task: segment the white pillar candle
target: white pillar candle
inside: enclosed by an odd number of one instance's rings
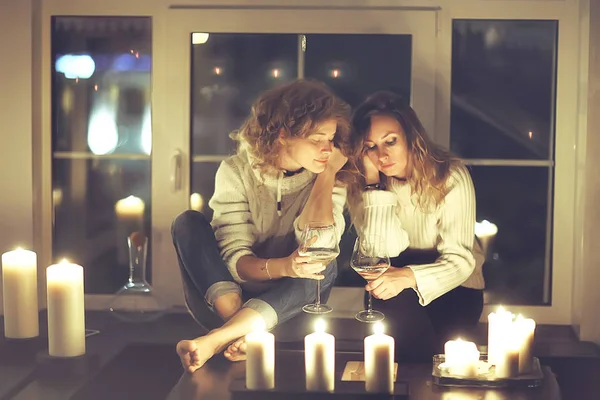
[[[365,377],[365,388],[367,392],[376,393],[393,393],[394,381],[394,351],[395,343],[393,337],[383,334],[383,325],[377,322],[374,327],[375,333],[365,338],[364,343]]]
[[[480,354],[475,343],[463,340],[459,338],[459,339],[452,341],[445,342],[445,364],[448,369],[448,372],[454,375],[466,377],[473,377],[477,375],[477,371],[480,355]]]
[[[35,252],[19,249],[2,254],[2,271],[4,315],[4,327],[5,337],[15,339],[33,338],[39,336],[37,273],[37,257]]]
[[[489,248],[491,242],[492,242],[498,231],[498,229],[496,225],[486,220],[481,221],[483,222],[475,222],[475,234],[479,239],[481,243],[483,251],[487,259],[487,255]]]
[[[519,361],[520,339],[518,332],[512,330],[499,339],[499,348],[495,366],[495,376],[498,378],[509,378],[518,376],[519,372]]]
[[[532,319],[526,319],[519,315],[514,322],[516,332],[518,332],[520,342],[519,351],[519,373],[524,374],[531,373],[533,368],[533,344],[536,325],[535,321]]]
[[[305,337],[305,359],[306,381],[306,389],[309,391],[333,391],[335,384],[335,339],[333,335],[325,332],[325,322],[319,318],[315,325],[315,332]]]
[[[512,329],[513,314],[500,306],[496,312],[493,312],[488,315],[488,362],[491,364],[496,364],[498,357],[500,357],[500,351],[502,344],[502,342]]]
[[[252,390],[264,390],[273,389],[275,385],[275,344],[274,335],[265,330],[264,322],[258,322],[253,331],[245,336],[246,350],[247,359],[246,360],[246,388]]]
[[[121,220],[127,220],[142,221],[145,208],[145,203],[139,198],[131,195],[126,198],[119,200],[115,205],[115,210],[117,217]]]
[[[86,350],[85,341],[85,315],[84,292],[84,276],[83,267],[63,260],[61,263],[47,267],[47,301],[48,325],[49,355],[57,357],[72,357],[84,355]]]

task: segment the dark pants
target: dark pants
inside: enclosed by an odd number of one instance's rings
[[[443,346],[446,341],[460,337],[464,339],[473,340],[475,332],[483,307],[483,291],[459,286],[438,298],[423,308],[419,303],[418,297],[413,290],[405,290],[397,296],[385,301],[374,299],[373,304],[374,309],[381,311],[386,315],[386,322],[392,335],[396,337],[397,355],[402,358],[420,360],[429,359],[434,354],[443,352]],[[439,255],[437,252],[416,250],[409,249],[396,258],[391,259],[391,265],[398,267],[410,265],[433,263]]]
[[[183,284],[185,298],[189,311],[198,323],[208,329],[219,327],[224,322],[213,312],[212,303],[221,295],[231,292],[239,292],[246,301],[243,306],[254,309],[262,315],[269,328],[286,321],[302,312],[301,307],[316,300],[317,282],[311,279],[282,278],[276,281],[268,282],[269,287],[262,292],[250,293],[240,289],[239,285],[234,281],[225,263],[221,258],[212,227],[203,215],[197,211],[188,210],[179,215],[172,224],[172,238],[177,253]],[[326,303],[337,274],[337,264],[333,260],[323,273],[326,277],[321,282],[321,300]]]

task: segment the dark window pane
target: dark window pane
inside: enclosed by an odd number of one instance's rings
[[[305,76],[323,81],[329,85],[337,94],[353,106],[357,106],[361,102],[371,93],[378,90],[391,90],[410,99],[412,38],[410,35],[394,35],[326,34],[308,34],[306,38],[305,69]]]
[[[55,261],[65,258],[84,266],[86,293],[101,294],[114,293],[127,281],[129,274],[129,263],[127,243],[127,236],[132,232],[141,229],[150,234],[150,160],[81,160],[55,159],[53,163],[53,188],[54,218],[53,253]],[[139,200],[129,202],[129,206],[116,209],[117,201],[134,195]],[[148,266],[151,265],[151,250],[149,246],[148,253]]]
[[[151,78],[151,19],[142,17],[55,17],[53,21],[52,44],[54,66],[53,77],[53,151],[91,152],[97,155],[128,153],[150,154],[151,148],[150,84]]]
[[[229,154],[235,147],[235,143],[228,137],[232,131],[239,128],[248,115],[252,103],[261,92],[283,82],[296,79],[298,74],[298,35],[288,34],[216,34],[210,33],[205,43],[192,44],[192,153],[198,155]],[[192,39],[196,42],[197,33]]]
[[[543,303],[543,286],[548,244],[548,229],[552,230],[552,224],[548,225],[548,197],[549,185],[552,185],[551,169],[546,167],[497,167],[478,166],[470,168],[476,191],[477,201],[477,221],[487,220],[497,226],[497,233],[488,246],[487,259],[484,270],[488,303],[535,305]]]
[[[488,159],[492,158],[507,159],[534,159],[553,160],[554,124],[556,46],[558,25],[556,21],[454,20],[453,25],[452,54],[451,147],[452,151],[464,158]]]
[[[52,58],[54,62],[52,87],[53,197],[54,212],[53,259],[67,258],[84,266],[86,292],[97,294],[115,293],[127,280],[129,272],[128,266],[127,237],[132,231],[142,229],[150,235],[150,180],[151,126],[150,100],[151,54],[151,19],[144,17],[54,17],[52,27]],[[135,195],[143,205],[143,209],[135,202],[118,213],[115,208],[117,201]],[[147,272],[149,278],[151,263],[148,257]],[[111,155],[110,159],[101,157]]]
[[[209,163],[197,162],[192,164],[192,174],[190,208],[203,213],[209,221],[212,219],[213,211],[209,208],[208,203],[214,192],[215,178],[216,172],[220,164],[219,162],[211,162]]]

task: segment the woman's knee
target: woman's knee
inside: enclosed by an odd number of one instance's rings
[[[177,216],[172,223],[171,228],[171,232],[173,240],[183,237],[187,237],[199,231],[209,231],[212,235],[212,229],[209,222],[203,214],[194,210],[186,210]]]

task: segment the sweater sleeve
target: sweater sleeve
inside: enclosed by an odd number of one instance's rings
[[[416,265],[408,266],[414,271],[417,287],[416,291],[423,306],[427,305],[437,298],[460,285],[473,273],[475,266],[475,259],[473,254],[474,232],[476,207],[475,192],[471,178],[466,168],[461,166],[452,171],[449,180],[450,188],[439,210],[439,233],[437,249],[441,256],[432,264]]]
[[[347,192],[345,187],[335,185],[332,193],[333,209],[333,215],[338,244],[340,240],[345,228],[345,220],[343,214],[345,204],[346,200],[346,196]],[[296,241],[299,245],[302,241],[302,237],[303,231],[299,227],[298,220],[299,222],[299,215],[294,221],[293,225],[295,233]]]
[[[214,210],[211,224],[213,228],[221,256],[227,265],[230,272],[235,281],[239,283],[245,282],[240,277],[237,271],[237,262],[244,255],[254,255],[252,247],[255,242],[255,229],[249,207],[247,195],[238,168],[224,160],[217,171],[215,178],[215,192],[208,205]]]
[[[401,222],[396,212],[398,201],[396,194],[390,191],[374,190],[370,191],[365,191],[362,196],[364,207],[364,213],[362,226],[358,227],[360,232],[366,240],[366,245],[371,246],[375,246],[375,241],[385,241],[390,259],[397,256],[409,246],[409,241],[407,232],[402,227]]]

